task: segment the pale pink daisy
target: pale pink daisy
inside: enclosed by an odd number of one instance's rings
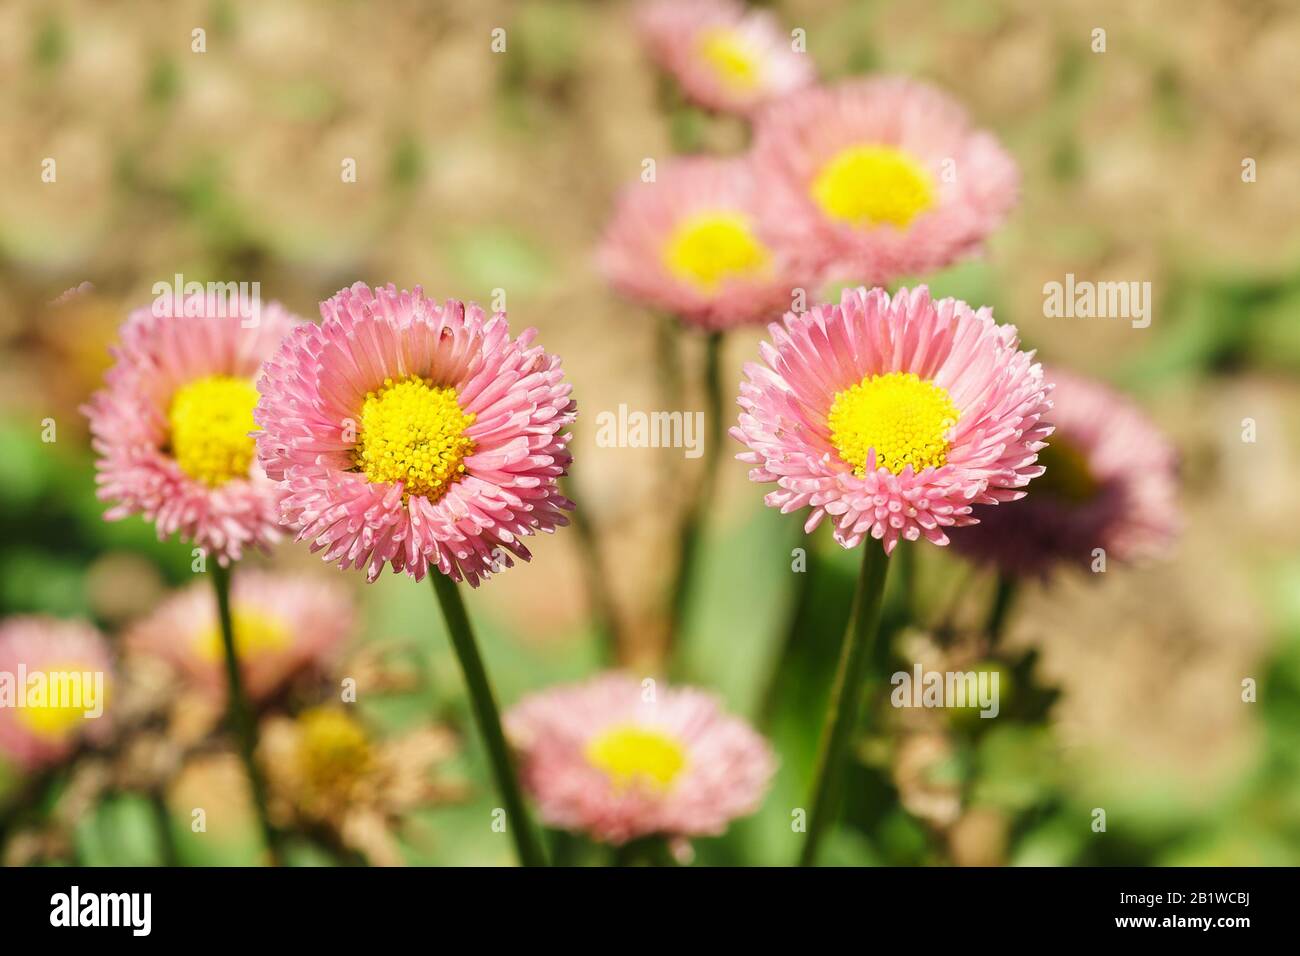
[[[758,809],[776,767],[770,746],[742,720],[723,713],[713,695],[689,687],[646,689],[638,679],[622,674],[604,674],[581,684],[553,688],[527,697],[505,715],[506,732],[519,754],[522,784],[537,802],[542,820],[551,826],[586,833],[595,839],[617,845],[644,836],[689,837],[721,834],[731,820]]]
[[[269,476],[284,483],[283,518],[329,562],[365,571],[372,582],[388,564],[420,581],[430,567],[471,585],[531,555],[521,539],[567,524],[572,504],[556,487],[572,458],[567,449],[576,410],[558,358],[533,345],[535,328],[512,339],[504,312],[489,317],[478,304],[449,300],[441,306],[415,291],[356,284],[321,304],[323,324],[300,327],[286,339],[258,385],[262,395],[256,411],[259,456]]]
[[[796,93],[764,110],[756,123],[753,153],[763,220],[780,245],[797,251],[800,261],[829,275],[874,284],[937,269],[978,251],[987,235],[1004,219],[1018,196],[1018,166],[991,134],[973,129],[963,108],[938,89],[904,78],[888,77],[855,81]]]
[[[776,250],[758,226],[755,209],[755,184],[748,163],[740,159],[690,158],[663,164],[653,182],[639,181],[624,188],[598,254],[601,268],[609,282],[624,296],[680,317],[684,322],[714,331],[746,323],[767,321],[789,308],[797,281],[781,253]]]
[[[1006,507],[974,509],[980,524],[952,534],[953,547],[975,559],[991,561],[1007,574],[1045,577],[1060,564],[1091,566],[1099,556],[1094,549],[1102,549],[1106,558],[1130,562],[1157,557],[1168,549],[1181,525],[1177,503],[1177,456],[1174,447],[1138,407],[1105,384],[1051,368],[1045,374],[1055,386],[1050,420],[1055,428],[1048,447],[1038,457],[1045,470],[1024,499]]]
[[[142,308],[132,312],[121,331],[121,345],[114,349],[116,362],[106,375],[106,386],[82,409],[89,419],[97,461],[99,498],[117,503],[104,516],[113,521],[138,513],[155,524],[160,538],[177,533],[226,564],[239,558],[247,547],[262,549],[279,538],[279,491],[256,463],[252,413],[258,397],[254,382],[262,364],[289,330],[302,322],[273,302],[261,308],[257,322],[223,309],[219,315],[197,294],[173,308]]]
[[[830,514],[836,539],[844,548],[856,547],[867,535],[880,540],[889,554],[900,539],[948,543],[947,528],[973,523],[972,506],[1016,500],[1043,469],[1035,460],[1052,428],[1042,420],[1051,405],[1041,367],[1019,348],[1015,327],[997,325],[988,307],[976,311],[957,299],[932,300],[925,286],[890,297],[883,289],[846,289],[839,305],[820,305],[805,314],[790,313],[769,327],[772,341],[759,346],[765,364],[747,363],[738,401],[743,411],[730,434],[750,448],[736,457],[755,466],[749,474],[752,481],[778,484],[764,501],[786,513],[811,507],[805,527],[809,533]]]
[[[319,672],[329,665],[351,631],[354,615],[353,602],[342,588],[312,576],[240,571],[234,574],[231,601],[235,645],[247,694],[256,701],[272,696],[294,677],[305,672]],[[226,694],[225,656],[213,589],[201,580],[170,597],[129,632],[126,639],[129,649],[159,656],[201,689],[220,699]]]
[[[107,708],[113,693],[113,670],[108,646],[102,635],[89,623],[34,615],[14,617],[0,622],[0,757],[27,771],[54,764],[72,754],[81,739],[102,739],[110,729]]]
[[[807,53],[797,48],[792,33],[783,29],[771,12],[751,10],[736,0],[647,0],[637,11],[637,25],[642,39],[655,63],[677,80],[687,98],[713,111],[748,114],[771,100],[816,82],[815,69]]]

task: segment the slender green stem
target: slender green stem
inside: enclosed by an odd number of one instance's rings
[[[1013,605],[1017,589],[1017,584],[1015,579],[1003,573],[998,573],[995,592],[986,626],[986,634],[991,644],[996,645],[1000,639],[1004,630],[1011,607]]]
[[[911,623],[916,617],[914,604],[917,585],[917,543],[899,540],[892,562],[896,567],[893,580],[893,599],[890,603],[896,629],[901,629]]]
[[[584,508],[579,504],[572,513],[572,521],[582,553],[581,565],[591,616],[599,638],[602,661],[608,667],[618,666],[622,661],[624,648],[614,601],[608,585],[597,537]],[[572,498],[573,477],[570,473],[565,482],[567,496]]]
[[[655,350],[657,369],[664,399],[670,407],[682,400],[682,375],[679,342],[681,335],[681,322],[672,315],[659,316],[655,329]]]
[[[712,497],[720,456],[723,429],[722,394],[720,365],[723,337],[721,332],[709,333],[706,343],[704,378],[706,405],[702,455],[702,471],[683,516],[679,531],[678,558],[670,600],[668,642],[666,657],[671,675],[676,676],[681,667],[681,641],[690,589],[697,575],[702,534]]]
[[[664,114],[667,123],[671,150],[679,155],[700,152],[703,146],[702,127],[703,115],[687,103],[677,83],[671,78],[661,74],[659,78],[658,93],[659,104]]]
[[[280,841],[278,832],[270,820],[264,779],[256,760],[257,744],[257,728],[252,709],[244,689],[237,656],[230,600],[231,570],[218,564],[211,571],[216,596],[219,622],[226,667],[229,718],[248,779],[260,828],[273,864],[280,865]]]
[[[666,837],[659,836],[651,836],[628,841],[614,851],[612,865],[619,867],[643,866],[652,867],[676,867],[681,865],[673,855]]]
[[[857,726],[872,644],[879,627],[888,563],[887,556],[876,542],[869,540],[863,544],[863,560],[854,595],[848,624],[820,744],[812,794],[807,834],[799,862],[802,867],[814,865],[821,840],[833,823],[838,805],[840,779],[849,743]]]
[[[430,576],[445,620],[452,645],[462,670],[476,723],[485,744],[497,788],[507,814],[507,828],[513,838],[520,863],[525,866],[546,866],[546,861],[532,828],[514,770],[509,749],[503,733],[496,701],[456,582],[435,570]]]
[[[51,796],[59,785],[65,783],[69,771],[63,764],[36,771],[26,777],[22,784],[8,794],[8,799],[0,808],[0,860],[4,859],[4,852],[9,836],[18,831],[31,820],[47,812],[52,803]]]
[[[178,867],[182,865],[177,847],[171,812],[164,793],[158,789],[152,789],[148,795],[154,815],[159,837],[159,845],[162,867]]]
[[[552,867],[571,867],[579,865],[579,838],[567,831],[557,829],[549,831],[549,852]]]

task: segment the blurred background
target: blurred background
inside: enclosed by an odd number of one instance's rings
[[[1036,0],[793,2],[771,5],[787,27],[801,27],[823,79],[877,71],[910,73],[948,90],[1005,143],[1024,170],[1023,201],[981,259],[926,278],[935,292],[989,305],[1046,361],[1107,380],[1134,397],[1180,449],[1185,531],[1168,561],[1067,575],[1022,594],[1006,632],[1012,688],[1029,715],[974,734],[958,715],[916,725],[882,712],[856,753],[846,824],[828,846],[827,863],[1300,864],[1300,278],[1300,9],[1282,0],[1127,3],[1045,6]],[[141,519],[104,523],[80,406],[100,382],[119,323],[162,280],[260,281],[262,295],[314,319],[319,301],[355,280],[486,302],[503,289],[513,329],[538,326],[544,347],[563,356],[579,407],[571,488],[601,548],[629,667],[652,668],[662,639],[677,514],[694,465],[678,452],[597,447],[594,418],[602,410],[666,407],[653,353],[660,317],[616,299],[593,269],[593,251],[619,185],[639,175],[643,158],[669,156],[673,123],[693,124],[706,150],[732,153],[747,139],[739,120],[664,112],[626,4],[556,0],[405,2],[18,0],[0,8],[0,611],[88,617],[114,636],[192,578],[188,544],[160,541]],[[686,674],[771,735],[782,768],[761,812],[696,847],[700,862],[782,864],[795,854],[789,810],[802,802],[830,678],[824,647],[839,642],[856,558],[766,507],[727,448],[689,621]],[[400,675],[358,701],[376,733],[397,735],[432,718],[458,740],[439,798],[408,813],[396,840],[407,863],[478,864],[509,861],[509,845],[481,823],[493,802],[456,671],[428,590],[390,573],[369,587],[288,543],[254,564],[314,571],[355,596],[361,610],[350,661],[383,660]],[[118,768],[74,772],[38,795],[15,769],[0,770],[0,803],[13,820],[5,861],[247,863],[255,839],[236,766],[219,750],[176,762],[160,787],[168,832]],[[467,596],[502,703],[599,666],[577,533],[538,540],[534,559]],[[994,582],[942,548],[915,551],[917,618],[957,630],[982,619]],[[1153,323],[1044,318],[1043,285],[1069,274],[1153,284]],[[727,339],[726,381],[757,353],[760,330],[740,330]],[[791,570],[793,547],[808,547],[818,573],[809,585]],[[186,825],[199,794],[213,808],[206,834]],[[793,615],[803,640],[773,676]],[[684,368],[696,369],[703,341],[685,341]],[[1091,830],[1093,808],[1106,809],[1107,833]],[[57,181],[42,182],[44,158],[57,159]],[[1242,419],[1257,422],[1257,441],[1242,442]],[[1242,702],[1246,678],[1258,682],[1258,700]],[[192,52],[194,29],[205,29],[206,52]],[[57,423],[57,441],[41,440],[46,418]],[[305,845],[302,861],[329,860]]]

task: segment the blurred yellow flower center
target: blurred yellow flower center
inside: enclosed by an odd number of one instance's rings
[[[457,391],[451,387],[437,387],[416,375],[400,380],[386,379],[382,387],[367,394],[362,408],[358,444],[353,454],[356,465],[372,483],[404,483],[404,497],[421,496],[437,501],[465,472],[464,459],[474,452],[474,441],[463,433],[475,420],[475,415],[463,412],[459,406]]]
[[[700,215],[685,219],[673,232],[664,248],[663,257],[666,267],[675,278],[686,282],[705,292],[715,292],[720,283],[727,279],[760,275],[768,270],[771,258],[767,249],[755,236],[748,218],[738,213],[719,212]]]
[[[717,29],[704,32],[699,41],[699,51],[701,56],[715,72],[721,82],[735,92],[750,92],[759,86],[761,75],[761,62],[752,47],[733,31],[722,29]]]
[[[306,710],[298,719],[299,738],[298,749],[299,768],[308,787],[319,795],[344,794],[371,769],[373,754],[369,737],[359,722],[342,710],[330,706]]]
[[[249,660],[265,654],[284,650],[290,647],[291,641],[289,630],[279,618],[249,609],[236,608],[232,609],[232,621],[236,654],[241,660]],[[224,645],[219,625],[215,625],[203,634],[197,646],[200,656],[211,662],[224,661]]]
[[[617,787],[626,787],[640,781],[662,789],[671,785],[686,764],[686,754],[680,743],[665,734],[632,726],[624,726],[609,730],[591,740],[586,746],[585,754],[589,763],[606,774]]]
[[[16,718],[32,733],[48,740],[60,740],[72,733],[94,705],[104,703],[93,699],[95,692],[93,676],[100,669],[86,664],[56,664],[32,670],[27,673],[28,685],[18,690],[26,696],[23,706],[15,709]],[[38,692],[31,679],[38,673],[45,677]]]
[[[945,389],[912,373],[892,372],[865,377],[859,383],[836,394],[828,415],[831,441],[842,460],[852,466],[859,477],[864,477],[870,449],[876,449],[876,466],[898,474],[909,464],[916,473],[927,467],[940,467],[945,464],[949,443],[946,435],[959,418],[959,412]]]
[[[921,164],[904,152],[888,146],[861,145],[848,148],[835,155],[821,170],[812,183],[811,195],[823,212],[832,219],[858,226],[891,225],[904,228],[918,215],[930,209],[936,203],[932,178]]]
[[[232,479],[247,477],[255,452],[255,442],[249,434],[257,428],[253,414],[259,395],[252,381],[224,375],[211,375],[194,381],[180,388],[173,396],[168,414],[171,452],[181,470],[195,480],[212,487],[219,486]]]
[[[1045,474],[1032,481],[1027,490],[1032,495],[1050,495],[1072,504],[1080,504],[1095,497],[1101,487],[1089,468],[1086,455],[1076,447],[1054,435],[1048,446],[1039,452],[1037,463],[1046,468]]]

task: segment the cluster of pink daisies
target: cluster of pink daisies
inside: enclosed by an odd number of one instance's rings
[[[1043,575],[1059,563],[1087,563],[1095,547],[1123,559],[1157,554],[1176,530],[1173,452],[1141,412],[1103,385],[1042,367],[988,308],[932,298],[924,286],[889,293],[879,286],[974,254],[1015,203],[1019,174],[1010,156],[945,94],[905,78],[864,79],[826,88],[772,17],[728,1],[645,3],[639,23],[649,51],[694,102],[753,121],[753,146],[746,157],[677,159],[623,192],[601,247],[601,267],[622,294],[711,331],[767,321],[783,313],[738,386],[739,417],[731,432],[771,508],[805,513],[808,532],[828,518],[840,546],[892,550],[902,540],[949,544],[1014,575]],[[319,325],[271,305],[252,329],[235,316],[206,316],[198,302],[134,312],[126,322],[106,384],[87,406],[108,518],[144,515],[163,536],[179,534],[224,566],[291,533],[330,563],[375,579],[386,565],[419,581],[430,573],[475,586],[530,555],[525,539],[566,525],[575,504],[561,493],[577,409],[559,359],[477,305],[358,283],[321,303]],[[777,762],[767,742],[705,692],[608,673],[578,686],[546,690],[517,704],[503,720],[526,788],[545,823],[617,844],[643,837],[712,835],[759,806]],[[240,572],[234,584],[236,627],[249,695],[258,699],[337,645],[348,616],[321,582],[266,579]],[[198,589],[179,596],[132,632],[129,644],[167,658],[202,688],[223,688],[212,596]],[[21,618],[0,628],[0,667],[81,664],[112,672],[103,638],[79,625]],[[28,765],[59,758],[73,745],[75,727],[54,717],[34,724],[19,711],[0,709],[0,749]],[[834,279],[858,281],[835,301],[788,312],[794,294]]]
[[[752,147],[742,157],[678,157],[624,189],[600,248],[600,264],[612,286],[633,301],[678,316],[686,325],[712,330],[764,323],[781,315],[739,389],[740,421],[730,434],[746,445],[751,479],[777,485],[765,501],[785,512],[808,510],[808,532],[830,515],[838,543],[852,549],[869,535],[891,552],[899,540],[951,540],[1013,573],[1044,575],[1058,559],[1086,565],[1097,547],[1123,560],[1158,553],[1177,528],[1173,449],[1132,405],[1102,384],[1044,370],[1019,344],[1015,327],[995,323],[991,310],[950,299],[934,302],[924,287],[888,294],[881,286],[950,265],[977,252],[1015,204],[1020,178],[1015,162],[990,133],[974,129],[963,107],[931,86],[901,77],[863,78],[823,87],[796,31],[786,32],[769,11],[750,10],[737,0],[650,0],[641,7],[640,26],[648,51],[691,101],[707,110],[738,115],[752,123]],[[792,309],[830,281],[867,284],[845,290],[837,302]],[[1016,501],[1045,469],[1040,453],[1055,466],[1031,505],[999,511],[991,506]]]
[[[717,330],[775,318],[828,281],[850,280],[878,286],[900,276],[921,274],[975,253],[1015,203],[1020,179],[1015,162],[990,134],[973,128],[964,109],[941,91],[901,76],[857,79],[831,86],[818,86],[810,58],[767,12],[749,11],[739,2],[656,0],[644,6],[640,24],[649,50],[694,102],[707,109],[737,114],[752,122],[752,147],[740,157],[690,157],[667,161],[623,191],[601,248],[601,266],[614,287],[629,297],[675,315],[688,325]]]

